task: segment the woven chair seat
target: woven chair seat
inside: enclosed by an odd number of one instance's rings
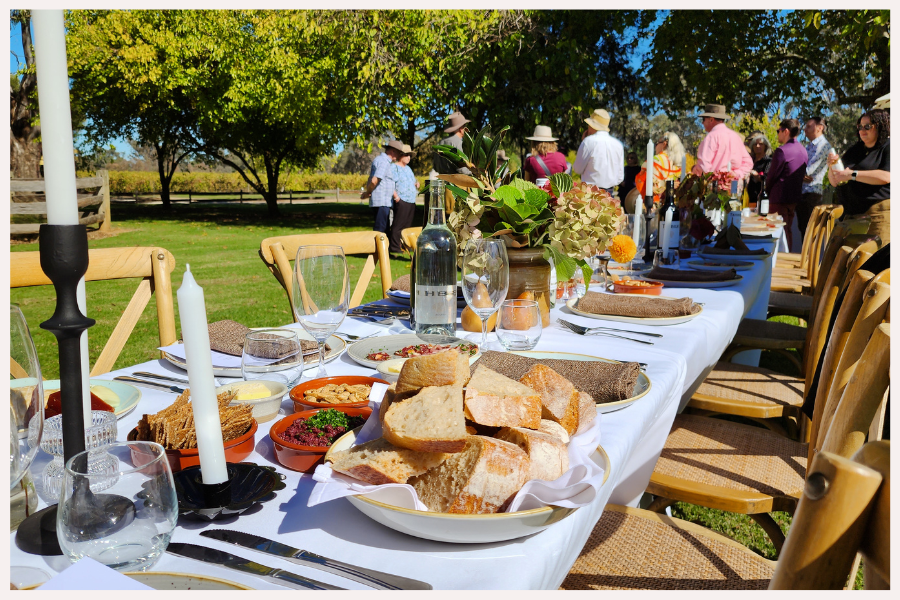
[[[805,284],[797,280],[781,279],[773,279],[770,284],[770,290],[774,292],[794,293],[799,294],[803,293],[805,289],[809,289],[810,285],[809,284]]]
[[[766,589],[774,573],[775,563],[759,556],[730,539],[694,524],[641,510],[608,505],[560,589],[568,590],[609,589],[678,590],[723,590]]]
[[[769,299],[769,310],[778,314],[797,316],[805,318],[809,316],[811,312],[813,304],[813,297],[801,295],[793,293],[786,293],[771,291]]]
[[[735,492],[746,492],[766,495],[775,498],[799,498],[802,493],[807,466],[807,444],[794,441],[764,429],[712,418],[681,414],[676,417],[652,476],[651,483],[658,474],[697,484],[712,486]]]
[[[806,328],[794,325],[772,321],[753,319],[743,319],[740,324],[732,343],[737,345],[748,346],[765,349],[799,349],[804,346],[806,334]]]
[[[805,388],[805,379],[786,375],[771,370],[726,362],[718,362],[694,394],[757,405],[772,406],[792,406],[797,407],[802,406]]]
[[[788,261],[798,261],[798,262],[802,260],[802,253],[783,253],[779,252],[777,256],[779,261],[783,260]]]

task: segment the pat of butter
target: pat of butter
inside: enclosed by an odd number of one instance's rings
[[[390,373],[400,373],[402,369],[403,363],[398,363],[400,364],[389,365],[386,370]]]
[[[237,395],[235,399],[238,401],[244,401],[264,398],[270,396],[271,394],[267,387],[263,384],[259,383],[251,383],[247,385],[239,387],[237,391]]]

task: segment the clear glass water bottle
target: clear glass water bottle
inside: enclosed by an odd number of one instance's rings
[[[444,206],[444,182],[439,180],[430,181],[430,198],[428,220],[417,241],[415,257],[415,278],[412,291],[414,296],[413,304],[415,330],[417,334],[437,334],[455,336],[456,332],[457,296],[457,239],[447,225]]]

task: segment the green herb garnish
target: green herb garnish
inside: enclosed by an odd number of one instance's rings
[[[306,419],[307,424],[320,429],[330,425],[334,427],[342,427],[347,428],[349,424],[348,416],[344,413],[334,409],[325,409]]]

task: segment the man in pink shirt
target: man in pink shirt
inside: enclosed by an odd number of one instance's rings
[[[727,170],[730,162],[732,172],[737,179],[741,180],[752,170],[753,162],[740,135],[725,126],[725,120],[731,118],[726,114],[724,105],[706,104],[705,112],[701,113],[702,123],[707,134],[698,147],[697,160],[692,170],[692,174],[700,175],[704,173]]]

